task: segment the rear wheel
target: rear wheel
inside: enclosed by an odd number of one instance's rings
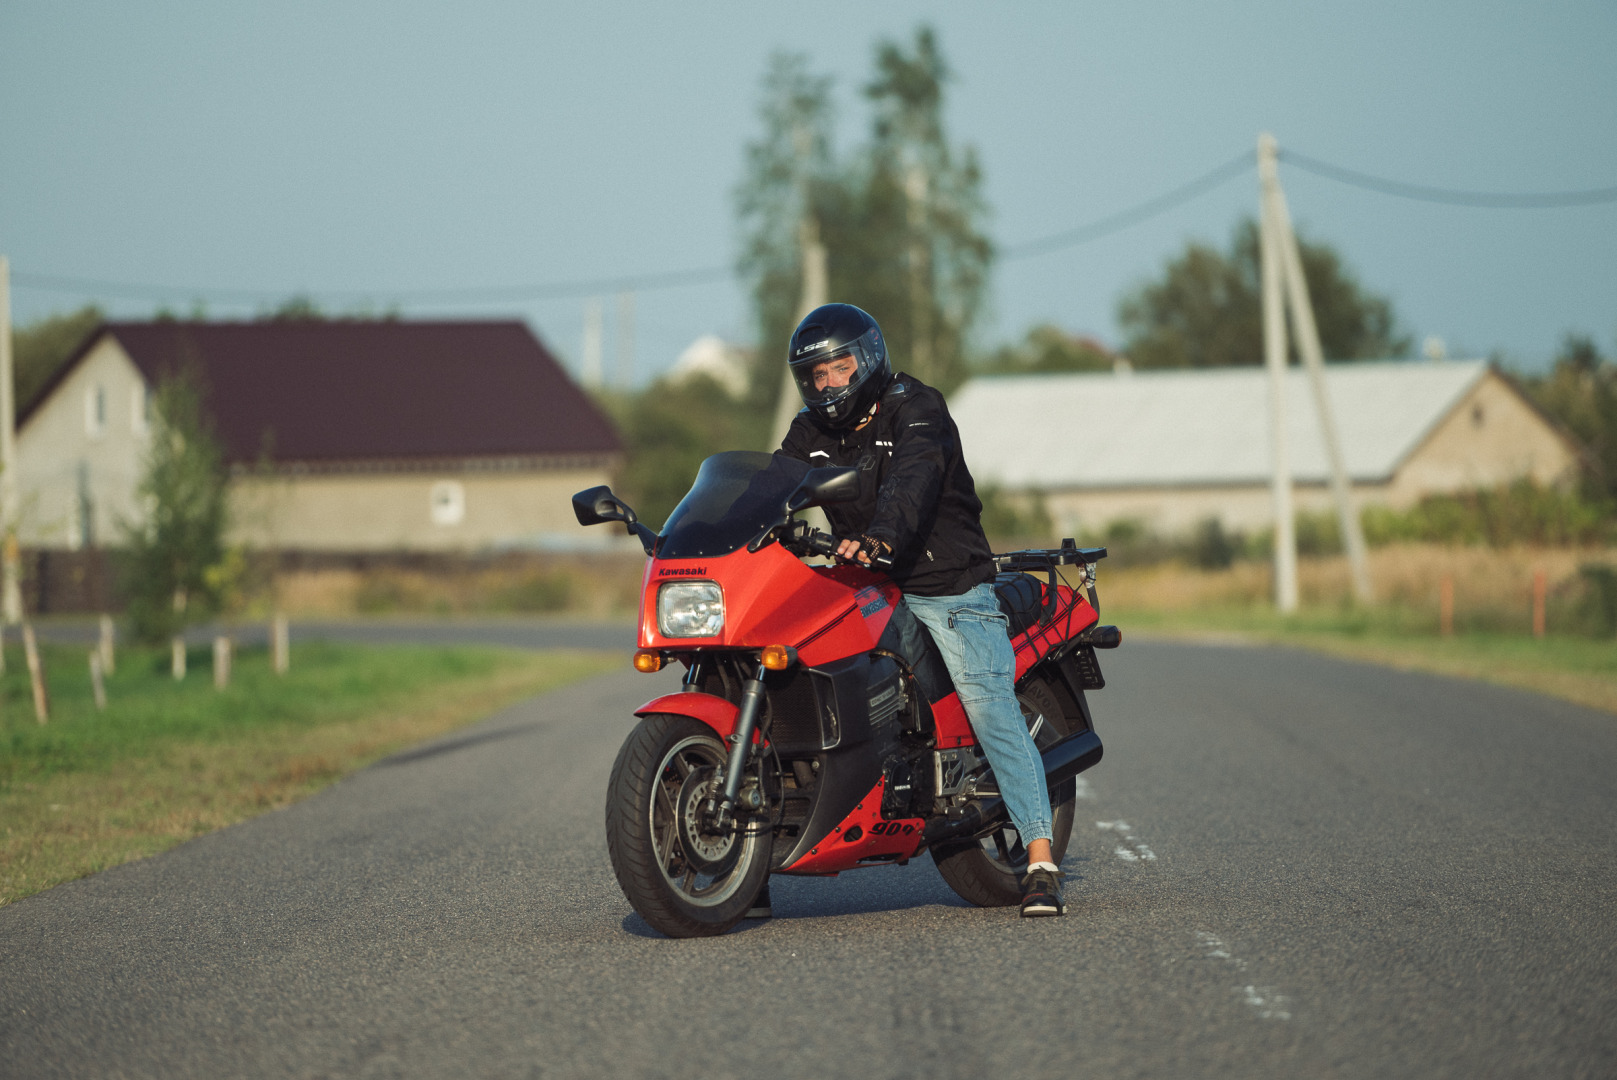
[[[606,806],[606,827],[610,860],[621,888],[636,911],[655,929],[673,938],[723,934],[743,918],[767,879],[773,837],[766,817],[743,818],[727,831],[715,830],[702,812],[702,804],[715,787],[727,756],[725,745],[709,727],[688,717],[656,713],[643,719],[622,746],[611,773]]]
[[[984,839],[932,847],[932,854],[941,876],[954,892],[972,904],[986,907],[1015,905],[1021,902],[1020,880],[1028,865],[1027,851],[1016,828],[1008,821]],[[1018,690],[1017,699],[1037,747],[1043,751],[1070,733],[1073,728],[1053,694],[1042,682],[1032,681]],[[1052,805],[1052,859],[1058,866],[1064,857],[1070,838],[1075,814],[1076,780],[1068,780],[1049,792]]]

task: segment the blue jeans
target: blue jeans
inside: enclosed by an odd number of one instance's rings
[[[942,655],[977,740],[985,752],[1010,815],[1024,843],[1052,837],[1052,812],[1040,754],[1023,718],[1014,691],[1015,658],[1007,634],[1007,620],[999,608],[992,583],[983,583],[960,595],[934,597],[905,594],[905,602],[916,617],[928,628]]]

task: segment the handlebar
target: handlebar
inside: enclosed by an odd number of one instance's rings
[[[836,557],[838,549],[845,539],[814,529],[810,529],[801,535],[799,543],[808,553]],[[891,568],[893,564],[891,556],[880,555],[872,557],[871,564],[880,568]]]

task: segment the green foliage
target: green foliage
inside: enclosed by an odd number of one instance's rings
[[[161,384],[154,395],[154,426],[138,494],[146,510],[144,522],[127,523],[124,587],[131,626],[140,640],[160,640],[217,611],[235,589],[231,560],[225,546],[228,478],[221,450],[204,415],[197,379],[181,374]]]
[[[1124,351],[1137,368],[1211,367],[1262,364],[1263,358],[1259,233],[1256,223],[1248,217],[1238,224],[1227,254],[1195,241],[1167,264],[1160,280],[1141,284],[1120,302],[1118,319],[1127,336]],[[1411,340],[1399,331],[1390,300],[1366,291],[1331,246],[1299,235],[1298,243],[1324,354],[1330,360],[1372,359],[1406,355]],[[1295,333],[1291,333],[1292,355],[1296,356]]]
[[[27,407],[74,352],[104,320],[104,313],[92,304],[71,313],[52,315],[15,329],[13,339],[15,406],[19,413]]]
[[[1617,365],[1602,356],[1591,338],[1569,334],[1549,375],[1524,380],[1528,393],[1537,404],[1586,447],[1584,462],[1584,490],[1592,498],[1617,498]]]
[[[735,195],[744,242],[738,270],[751,284],[761,345],[751,404],[760,410],[773,408],[786,341],[797,320],[802,294],[802,252],[807,236],[816,234],[827,249],[830,299],[862,306],[881,323],[895,366],[948,390],[965,378],[967,342],[982,306],[993,249],[982,229],[981,171],[974,149],[950,147],[943,120],[944,86],[950,76],[933,32],[922,27],[908,47],[889,41],[877,45],[874,79],[864,88],[875,118],[870,141],[839,162],[833,155],[829,78],[811,75],[802,56],[776,55],[766,76],[760,114],[765,132],[747,148],[747,172]]]
[[[292,296],[275,308],[262,312],[258,317],[259,321],[272,322],[324,322],[329,318],[312,297],[304,294],[298,294]]]
[[[1188,545],[1188,555],[1192,564],[1203,570],[1220,570],[1229,568],[1241,552],[1241,540],[1239,536],[1228,533],[1218,517],[1209,517],[1198,523],[1192,531]]]
[[[1075,336],[1051,324],[1041,324],[1032,328],[1020,344],[1001,346],[976,366],[978,373],[991,375],[1094,371],[1110,371],[1118,358],[1094,339]]]
[[[715,381],[702,375],[677,383],[661,381],[635,395],[604,394],[602,400],[623,434],[626,446],[626,463],[613,487],[648,525],[657,530],[689,489],[701,462],[715,452],[762,445],[767,439],[771,414],[736,401]]]
[[[1367,543],[1378,545],[1403,541],[1419,541],[1504,547],[1518,544],[1585,545],[1617,541],[1617,514],[1610,500],[1592,501],[1579,494],[1537,484],[1526,478],[1498,488],[1429,496],[1405,512],[1374,506],[1365,508],[1361,517]]]
[[[1035,493],[1026,497],[1016,497],[996,484],[977,484],[977,494],[982,504],[981,523],[985,533],[996,550],[1047,543],[1053,536],[1054,528],[1041,494]]]
[[[1611,636],[1617,633],[1617,567],[1601,563],[1588,563],[1579,568],[1580,595],[1576,613],[1581,628],[1595,636]]]

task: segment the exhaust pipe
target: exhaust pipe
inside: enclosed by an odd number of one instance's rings
[[[1099,763],[1103,754],[1103,747],[1097,734],[1091,729],[1067,737],[1044,751],[1042,755],[1047,787],[1052,789]],[[996,797],[967,808],[959,819],[931,819],[923,834],[923,842],[928,845],[960,839],[975,838],[997,828],[1008,815],[1003,800]]]

